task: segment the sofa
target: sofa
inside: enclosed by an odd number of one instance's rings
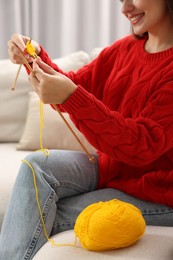
[[[0,229],[1,227],[4,215],[9,198],[21,161],[27,154],[40,148],[39,131],[39,100],[37,96],[32,90],[28,82],[26,72],[24,68],[21,69],[15,91],[10,90],[13,83],[17,72],[18,66],[13,64],[7,59],[5,60],[0,60]],[[138,242],[131,246],[126,248],[109,251],[95,252],[87,251],[81,247],[80,241],[77,241],[77,247],[67,246],[52,247],[49,241],[44,245],[33,258],[35,260],[53,260],[57,259],[66,260],[69,258],[72,260],[84,259],[102,260],[115,259],[124,260],[136,259],[155,260],[173,260],[173,227],[169,227],[147,226],[144,235]],[[57,113],[48,105],[44,105],[44,119],[43,140],[43,146],[48,149],[54,148],[59,149],[83,150],[80,145],[73,136]],[[102,48],[95,48],[89,54],[83,51],[74,52],[64,57],[58,58],[53,60],[65,71],[76,70],[89,62],[97,56]],[[73,230],[69,230],[58,234],[53,237],[56,243],[63,244],[74,243],[75,235]],[[96,151],[86,140],[78,130],[74,127],[67,114],[63,114],[82,142],[91,153]]]

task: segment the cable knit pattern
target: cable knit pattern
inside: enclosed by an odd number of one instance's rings
[[[99,171],[100,175],[98,188],[109,187],[119,189],[139,198],[167,205],[173,207],[173,95],[173,48],[159,53],[152,54],[145,52],[144,47],[145,40],[138,40],[131,36],[127,36],[104,49],[99,56],[89,64],[80,69],[76,72],[63,73],[57,65],[53,64],[43,48],[40,55],[43,61],[44,61],[56,70],[66,75],[74,81],[79,87],[64,104],[60,105],[61,110],[68,112],[76,126],[86,137],[91,144],[98,150],[99,156]]]

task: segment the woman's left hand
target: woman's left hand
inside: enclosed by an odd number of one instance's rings
[[[61,104],[65,102],[71,95],[76,89],[77,87],[69,78],[57,72],[38,58],[38,59],[34,60],[33,65],[33,71],[29,76],[29,80],[34,90],[39,96],[42,102],[46,104]]]

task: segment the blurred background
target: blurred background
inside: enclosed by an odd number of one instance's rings
[[[12,34],[16,33],[26,35],[39,42],[48,52],[51,58],[55,58],[66,55],[75,51],[82,50],[89,52],[96,47],[103,47],[111,44],[116,40],[130,33],[130,29],[128,21],[121,13],[121,4],[119,0],[0,0],[0,59],[8,58],[7,47],[7,42],[11,37]]]

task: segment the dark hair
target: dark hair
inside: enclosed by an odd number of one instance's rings
[[[167,10],[168,8],[168,13],[169,13],[172,20],[173,20],[173,0],[166,0]],[[143,33],[142,35],[138,35],[134,34],[133,30],[132,28],[132,32],[135,37],[135,38],[140,39],[142,39],[148,36],[148,32]]]
[[[166,0],[167,7],[168,9],[168,11],[172,17],[173,15],[173,0]]]

